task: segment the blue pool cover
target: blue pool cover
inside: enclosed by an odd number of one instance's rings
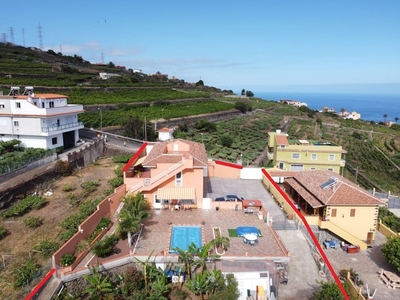
[[[237,232],[238,236],[242,236],[246,234],[250,234],[252,233],[257,235],[257,236],[259,235],[259,231],[256,227],[244,226],[242,227],[237,227],[236,230],[236,234]]]
[[[171,235],[170,248],[170,253],[177,253],[171,250],[177,247],[183,250],[188,251],[189,245],[193,242],[198,247],[202,247],[201,227],[193,226],[173,226]]]

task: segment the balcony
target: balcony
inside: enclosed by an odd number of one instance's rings
[[[61,125],[48,127],[43,127],[41,128],[42,132],[46,133],[60,131],[72,128],[76,128],[78,129],[80,128],[83,128],[83,122],[73,122],[75,123],[70,123]],[[80,127],[78,128],[77,127]]]

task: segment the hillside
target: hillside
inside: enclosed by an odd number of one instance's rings
[[[66,56],[51,50],[44,52],[39,49],[0,44],[0,85],[4,94],[8,93],[10,86],[34,86],[35,92],[52,92],[66,94],[69,98],[69,103],[83,104],[86,112],[79,117],[86,127],[100,128],[99,108],[102,113],[102,127],[119,126],[132,116],[165,122],[173,119],[178,121],[181,137],[204,142],[209,156],[228,160],[234,162],[242,156],[245,164],[252,164],[259,156],[266,144],[267,132],[278,128],[286,131],[291,139],[327,140],[343,146],[347,151],[346,161],[349,165],[344,175],[369,189],[374,187],[362,178],[364,174],[385,191],[400,192],[399,182],[400,178],[400,135],[399,124],[390,127],[372,122],[345,120],[328,113],[320,113],[271,101],[265,101],[255,98],[245,98],[223,97],[234,93],[198,83],[188,83],[183,79],[169,78],[159,74],[148,75],[134,72],[110,63],[106,65],[92,64],[78,56]],[[232,120],[217,122],[214,131],[203,128],[200,123],[195,126],[186,120],[189,116],[228,111],[235,108],[248,113]],[[98,77],[99,72],[105,72],[121,75],[104,81]],[[221,140],[227,137],[233,138],[233,144],[227,148]]]

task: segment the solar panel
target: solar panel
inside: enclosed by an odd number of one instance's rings
[[[321,188],[324,189],[325,189],[333,185],[337,182],[337,178],[335,177],[331,177],[328,181],[320,185]]]

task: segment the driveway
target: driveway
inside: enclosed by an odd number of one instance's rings
[[[289,280],[287,285],[280,285],[278,289],[278,295],[280,300],[305,299],[312,295],[314,288],[319,286],[317,282],[324,279],[319,276],[317,266],[312,256],[307,242],[303,234],[300,230],[276,230],[277,233],[288,251],[290,251],[290,262],[288,268],[288,274]],[[283,217],[283,213],[271,196],[264,187],[260,180],[249,180],[216,178],[211,178],[207,185],[205,196],[214,199],[217,197],[229,194],[234,194],[247,200],[261,200],[264,208],[271,214],[272,218],[280,219]]]

